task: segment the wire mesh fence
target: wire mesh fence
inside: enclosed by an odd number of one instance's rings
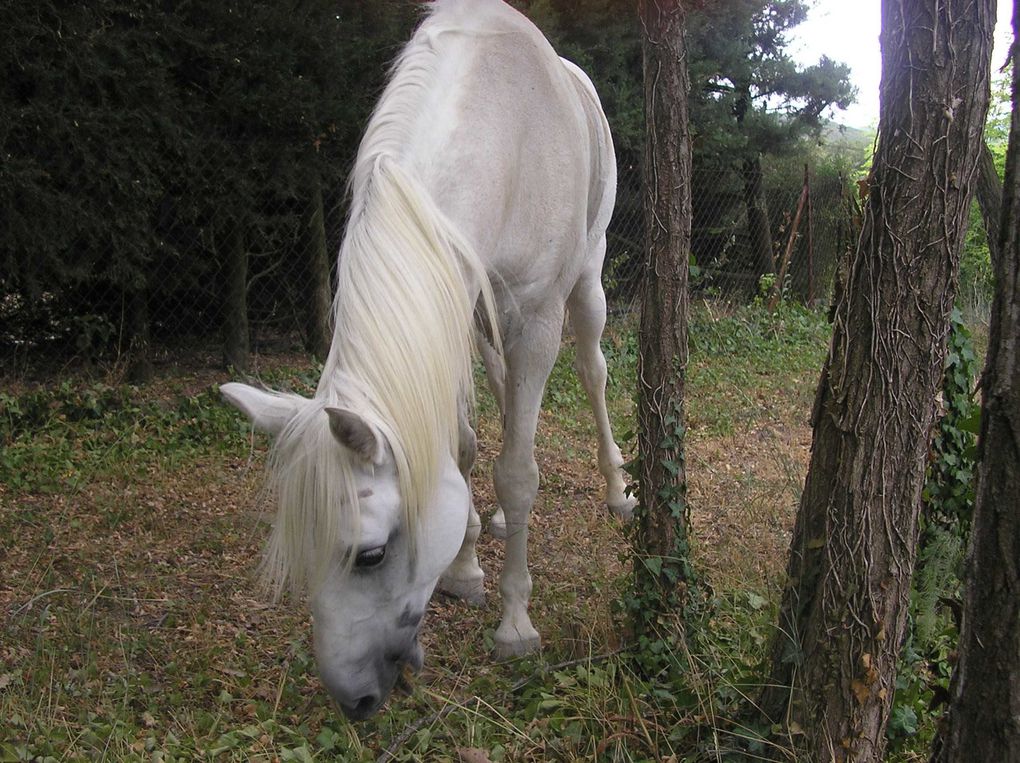
[[[856,204],[844,180],[835,174],[816,179],[805,165],[802,177],[751,178],[737,170],[695,169],[692,180],[691,292],[740,304],[761,297],[771,300],[776,296],[812,304],[827,297],[837,256],[852,243]],[[621,168],[616,211],[608,232],[608,249],[603,279],[611,305],[618,310],[632,307],[640,292],[644,240],[640,167],[627,167]]]
[[[321,355],[328,345],[328,317],[332,279],[345,221],[344,178],[327,183],[312,173],[297,173],[290,183],[252,181],[275,170],[271,167],[248,167],[227,151],[189,167],[186,185],[177,177],[148,179],[144,193],[132,195],[136,189],[105,188],[102,182],[89,178],[87,195],[75,197],[72,183],[65,182],[68,210],[55,224],[67,227],[58,247],[34,253],[31,236],[0,235],[0,246],[5,262],[47,257],[56,261],[65,275],[58,284],[31,284],[0,271],[0,348],[6,369],[15,373],[51,364],[114,362],[129,359],[167,363],[196,350],[220,357],[225,364],[244,368],[251,354],[300,349]],[[805,166],[783,176],[749,178],[738,170],[696,170],[693,177],[691,289],[696,294],[737,303],[779,297],[814,303],[826,297],[838,254],[850,244],[853,211],[848,190],[838,176],[815,177]],[[640,291],[644,249],[640,167],[620,166],[616,212],[609,229],[604,284],[612,311],[634,310]],[[187,194],[189,188],[218,189],[203,199]],[[248,179],[243,187],[235,180],[239,175]]]

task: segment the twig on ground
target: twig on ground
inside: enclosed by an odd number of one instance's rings
[[[11,610],[11,618],[16,617],[31,609],[35,602],[52,595],[68,592],[73,592],[78,589],[66,588],[57,588],[36,595],[23,604]]]
[[[429,725],[440,720],[457,706],[454,702],[446,705],[439,710],[412,723],[407,725],[404,729],[387,747],[377,759],[375,763],[388,763],[396,758],[396,753],[412,735],[425,725]]]

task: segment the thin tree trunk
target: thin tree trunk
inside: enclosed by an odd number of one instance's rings
[[[808,166],[805,163],[805,175],[804,180],[807,191],[807,241],[806,264],[806,302],[808,306],[812,306],[814,302],[814,222],[812,196]]]
[[[1004,207],[998,239],[1000,256],[995,258],[996,290],[991,317],[988,354],[984,371],[976,503],[973,515],[958,663],[953,682],[953,694],[944,746],[935,759],[952,763],[971,761],[1020,761],[1020,70],[1014,57],[1011,128],[1002,201]],[[1014,0],[1013,19],[1014,40],[1020,42],[1020,0]]]
[[[987,243],[993,267],[993,273],[999,257],[1000,243],[998,239],[1002,205],[1002,186],[995,165],[994,158],[987,144],[983,140],[980,161],[980,168],[976,190],[976,195],[986,234]]]
[[[751,251],[751,262],[754,274],[758,277],[765,274],[776,272],[776,260],[773,246],[770,220],[767,201],[764,190],[764,181],[760,155],[756,155],[743,161],[741,165],[741,175],[743,183],[748,232]],[[776,284],[776,288],[781,288],[783,284]]]
[[[646,255],[639,337],[638,387],[639,403],[640,505],[636,513],[637,529],[636,590],[646,597],[647,608],[637,618],[653,629],[657,613],[679,610],[685,604],[689,577],[687,538],[686,475],[684,465],[683,406],[687,360],[688,274],[691,228],[691,153],[687,96],[689,89],[684,33],[686,14],[684,3],[676,0],[640,0],[639,9],[644,29],[644,68],[646,127],[644,166],[644,204]]]
[[[325,359],[330,346],[331,337],[329,329],[331,299],[330,278],[330,259],[327,252],[322,189],[318,175],[313,171],[308,173],[307,184],[308,196],[303,224],[303,232],[301,250],[303,282],[298,288],[307,297],[302,301],[305,348],[320,359]]]
[[[247,312],[247,290],[248,260],[243,225],[239,220],[231,219],[224,223],[219,231],[218,249],[222,259],[224,292],[223,317],[223,354],[225,366],[246,373],[249,363],[249,330]]]
[[[993,0],[882,0],[883,75],[878,143],[859,243],[845,267],[841,293],[835,296],[833,337],[814,405],[812,456],[794,532],[769,685],[763,696],[763,708],[814,761],[881,761],[915,561],[921,491],[943,366],[959,261],[976,175],[982,130],[989,100],[990,44],[995,12]]]
[[[133,384],[141,384],[150,382],[155,374],[151,356],[150,325],[148,305],[148,295],[145,287],[131,289],[126,293],[129,342],[128,355],[127,380]]]

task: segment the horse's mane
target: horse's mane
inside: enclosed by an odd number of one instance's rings
[[[379,428],[394,456],[405,523],[411,535],[435,490],[444,452],[457,457],[459,405],[472,394],[472,365],[475,301],[478,291],[498,346],[494,301],[488,277],[477,253],[435,203],[398,153],[408,140],[410,125],[425,106],[438,69],[435,37],[443,30],[426,22],[398,58],[388,84],[367,127],[352,174],[350,215],[339,255],[333,341],[315,397],[275,439],[270,460],[270,481],[280,505],[263,570],[277,591],[309,583],[313,589],[337,566],[332,554],[341,537],[350,545],[356,542],[360,512],[353,477],[356,456],[336,444],[323,408],[338,405],[352,408]]]

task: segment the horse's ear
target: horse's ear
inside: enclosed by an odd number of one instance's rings
[[[273,436],[278,435],[298,410],[301,400],[295,397],[278,395],[243,384],[234,382],[221,385],[220,391],[225,400],[238,409],[248,417],[256,428]]]
[[[329,418],[330,429],[339,443],[352,451],[363,460],[377,465],[382,462],[383,446],[379,433],[363,418],[354,412],[344,408],[326,407],[325,411]]]

